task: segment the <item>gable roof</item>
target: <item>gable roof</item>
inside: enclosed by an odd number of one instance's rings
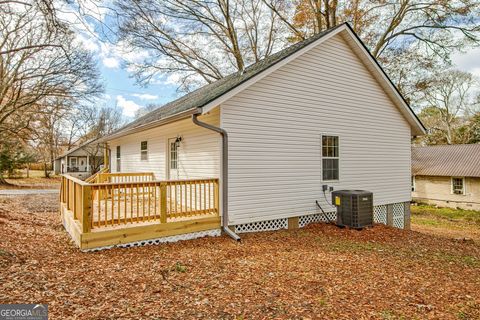
[[[262,60],[248,67],[243,71],[236,72],[214,82],[206,85],[196,90],[160,107],[119,129],[101,140],[104,141],[122,136],[127,134],[144,130],[180,119],[185,118],[194,113],[198,113],[198,109],[202,108],[201,112],[206,113],[239,91],[250,85],[272,72],[277,68],[332,36],[344,30],[348,30],[352,37],[361,44],[362,48],[373,61],[386,80],[389,82],[389,86],[394,92],[399,99],[400,103],[407,113],[411,118],[409,122],[413,128],[412,132],[416,135],[420,135],[425,133],[425,129],[418,118],[409,106],[375,59],[371,55],[368,50],[354,32],[348,23],[344,23],[318,34],[269,56]]]
[[[480,144],[465,144],[461,145],[442,145],[422,147],[412,147],[412,175],[437,176],[477,177],[480,177]]]
[[[92,138],[77,146],[73,148],[68,150],[61,155],[58,156],[55,160],[62,158],[79,150],[83,150],[83,148],[96,140],[96,138]]]

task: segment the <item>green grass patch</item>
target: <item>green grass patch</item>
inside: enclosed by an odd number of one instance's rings
[[[433,206],[423,205],[417,205],[411,207],[412,218],[419,217],[425,218],[426,217],[446,220],[453,221],[462,221],[466,222],[470,224],[475,224],[480,225],[480,211],[446,208],[438,208]],[[418,221],[423,221],[423,224],[430,223],[435,226],[435,222],[431,219],[428,223],[427,220],[420,220]]]
[[[461,220],[448,220],[443,218],[432,216],[412,216],[412,221],[411,219],[412,224],[416,225],[420,225],[448,230],[456,231],[468,229],[475,225],[475,224]]]

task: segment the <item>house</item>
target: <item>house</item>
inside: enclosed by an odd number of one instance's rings
[[[375,221],[403,228],[409,228],[411,157],[411,137],[424,134],[425,128],[348,24],[343,24],[279,52],[238,72],[194,91],[140,118],[101,140],[108,145],[110,173],[101,174],[93,185],[85,185],[64,176],[62,199],[64,223],[82,249],[120,245],[137,245],[216,234],[221,230],[237,239],[242,232],[296,228],[324,219],[316,204],[317,200],[332,220],[335,216],[335,211],[323,190],[324,184],[335,189],[364,189],[374,193]],[[71,191],[80,189],[93,193],[85,199],[87,210],[72,213]]]
[[[480,144],[471,144],[467,145],[443,145],[412,148],[412,196],[414,201],[445,207],[480,210]]]
[[[54,160],[54,173],[58,175],[67,173],[77,178],[84,180],[100,169],[103,164],[104,158],[104,145],[95,143],[93,139],[91,139],[65,152]]]

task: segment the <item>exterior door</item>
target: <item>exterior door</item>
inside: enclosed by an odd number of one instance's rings
[[[167,167],[168,177],[169,180],[174,180],[179,178],[178,165],[178,147],[177,138],[170,138],[172,139],[168,139],[168,146],[167,144],[168,151],[167,155],[168,155]]]
[[[78,160],[79,171],[87,171],[86,168],[86,157],[79,157]]]

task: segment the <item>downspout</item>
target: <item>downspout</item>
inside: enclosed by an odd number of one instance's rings
[[[228,228],[228,134],[224,129],[199,121],[197,117],[201,114],[200,113],[196,113],[192,115],[192,120],[194,124],[219,133],[222,137],[222,230],[228,235],[232,238],[237,241],[241,240],[238,235]]]

